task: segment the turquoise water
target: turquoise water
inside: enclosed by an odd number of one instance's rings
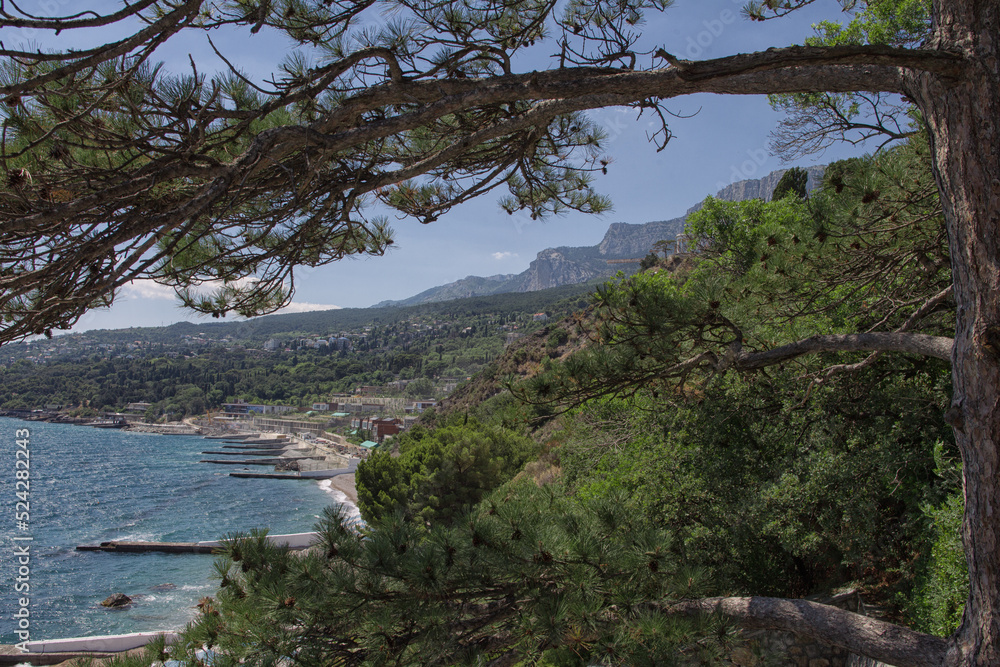
[[[220,449],[221,442],[190,436],[165,436],[0,418],[0,535],[3,539],[0,567],[0,643],[14,643],[20,593],[15,591],[18,568],[15,545],[30,545],[30,640],[181,628],[193,616],[198,599],[215,591],[212,556],[192,554],[119,554],[75,551],[75,545],[112,540],[193,541],[216,539],[236,531],[266,526],[273,534],[311,531],[323,508],[345,498],[339,492],[328,493],[318,482],[231,478],[228,474],[239,467],[198,463],[202,451]],[[16,525],[15,468],[16,430],[30,430],[30,520],[26,531]],[[110,610],[99,603],[114,592],[123,592],[135,600],[127,609]],[[32,541],[13,541],[15,536],[31,537]]]

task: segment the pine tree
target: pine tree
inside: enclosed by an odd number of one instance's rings
[[[179,656],[190,660],[204,646],[218,653],[215,664],[273,664],[289,656],[302,665],[398,664],[403,665],[509,664],[567,653],[579,664],[665,665],[687,660],[708,664],[745,642],[737,632],[716,616],[689,616],[672,611],[671,605],[704,592],[699,574],[680,566],[668,534],[641,525],[626,498],[616,496],[579,504],[554,486],[539,488],[530,482],[504,487],[451,527],[434,526],[428,532],[396,514],[359,533],[345,523],[345,517],[329,510],[319,527],[323,539],[303,555],[272,546],[260,532],[231,540],[217,566],[220,588],[217,597],[203,600],[195,623],[186,632]]]

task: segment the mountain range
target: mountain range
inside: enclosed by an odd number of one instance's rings
[[[687,215],[701,208],[701,200],[682,216],[669,220],[636,224],[620,222],[612,223],[600,243],[593,246],[548,248],[539,252],[526,270],[519,274],[500,274],[486,277],[471,276],[443,285],[431,288],[406,299],[382,301],[372,307],[405,306],[444,301],[461,298],[516,292],[529,292],[567,285],[578,284],[612,276],[619,271],[629,273],[637,270],[641,259],[650,252],[655,243],[662,240],[673,240],[683,231]],[[718,191],[714,196],[725,201],[741,201],[757,198],[768,200],[786,170],[777,170],[759,179],[747,179],[732,183]],[[824,170],[822,165],[806,168],[808,175],[807,189],[811,191],[819,187]]]

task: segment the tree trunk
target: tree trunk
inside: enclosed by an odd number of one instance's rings
[[[956,333],[952,352],[953,400],[948,416],[963,458],[965,510],[963,538],[969,568],[970,593],[961,627],[953,638],[946,665],[1000,665],[1000,414],[1000,135],[1000,61],[1000,4],[995,0],[936,0],[935,5],[935,47],[961,50],[970,58],[970,73],[957,82],[932,75],[915,75],[909,92],[923,113],[930,129],[935,171],[948,228],[957,312]]]

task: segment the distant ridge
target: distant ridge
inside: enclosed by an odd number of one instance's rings
[[[85,332],[59,334],[52,340],[69,339],[86,339],[94,344],[127,344],[137,341],[174,343],[185,337],[208,336],[215,339],[229,338],[231,342],[260,345],[270,337],[293,335],[302,337],[335,335],[339,332],[355,331],[373,323],[384,325],[406,321],[413,317],[427,316],[445,319],[457,313],[492,312],[532,312],[546,311],[562,300],[584,298],[596,286],[592,284],[574,284],[533,292],[515,292],[459,298],[447,301],[436,301],[404,307],[368,308],[347,308],[267,315],[247,320],[200,322],[179,322],[164,326],[90,330]],[[18,342],[5,345],[7,351],[47,342],[41,339],[37,341]]]
[[[610,264],[608,260],[639,259],[649,253],[655,243],[661,240],[672,240],[683,231],[687,215],[702,208],[699,201],[684,216],[664,221],[656,221],[639,224],[617,222],[610,225],[602,241],[597,246],[548,248],[539,252],[528,268],[520,274],[504,274],[485,277],[471,276],[440,286],[431,288],[409,298],[378,302],[373,308],[416,305],[469,297],[516,292],[529,292],[567,285],[577,284],[615,275],[618,271],[635,272],[639,265],[617,262]],[[735,182],[719,190],[714,196],[725,201],[740,201],[758,198],[768,200],[787,169],[775,171],[759,179],[749,179]],[[808,173],[807,190],[812,191],[819,187],[824,171],[823,166],[805,168]]]

